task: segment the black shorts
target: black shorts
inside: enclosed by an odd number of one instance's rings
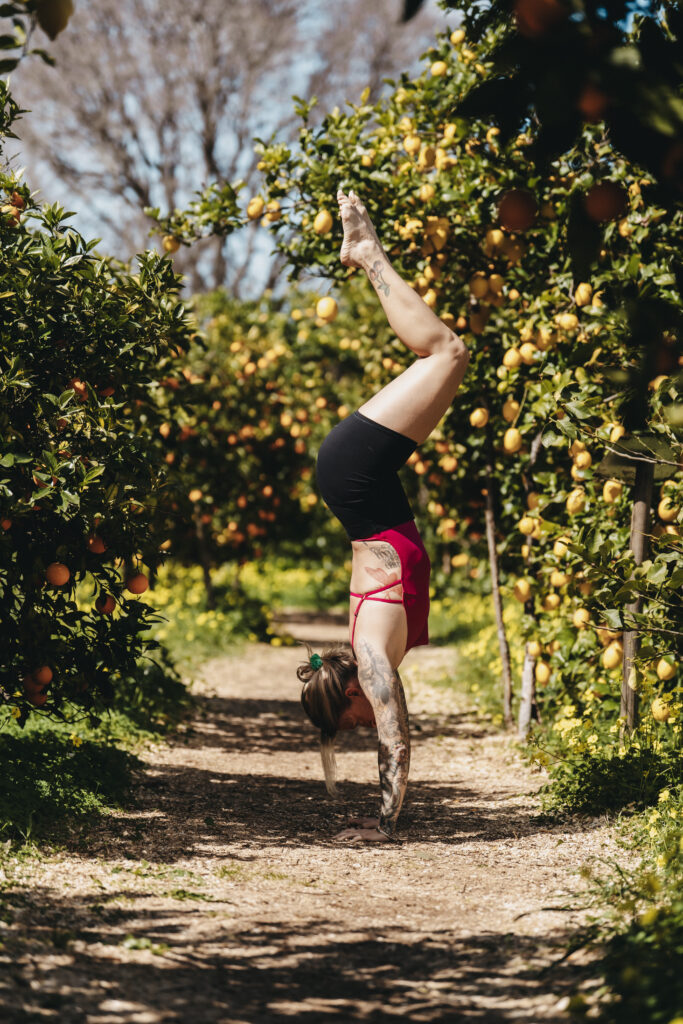
[[[363,539],[411,520],[414,516],[398,475],[398,471],[417,447],[415,441],[368,418],[359,412],[355,412],[335,426],[327,436],[318,453],[316,473],[319,490],[326,504],[342,524],[351,540]]]

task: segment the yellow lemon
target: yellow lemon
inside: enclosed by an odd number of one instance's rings
[[[659,501],[657,508],[658,514],[660,519],[665,522],[673,522],[677,517],[679,509],[672,504],[670,499],[665,496]]]
[[[586,449],[585,451],[578,452],[574,459],[574,463],[578,469],[586,469],[590,467],[592,463],[592,458],[590,454]]]
[[[663,658],[658,661],[656,670],[658,678],[663,681],[671,680],[675,676],[677,669],[676,664],[672,664]]]
[[[621,641],[614,640],[606,647],[602,657],[603,666],[607,669],[614,669],[621,665],[623,657],[623,647]]]
[[[536,527],[536,520],[529,516],[523,516],[518,523],[518,529],[527,536],[532,534]]]
[[[515,428],[510,428],[504,433],[503,444],[504,451],[509,454],[513,454],[519,451],[522,446],[522,436],[519,430]]]
[[[540,685],[546,685],[549,681],[551,677],[551,669],[547,662],[540,661],[536,664],[534,672],[536,682]]]
[[[319,299],[316,307],[316,315],[322,320],[328,323],[332,322],[336,318],[338,311],[337,301],[333,298],[329,296]]]
[[[620,424],[615,424],[612,428],[610,432],[609,439],[611,443],[616,443],[624,436],[626,432],[624,427]]]
[[[525,342],[520,346],[519,351],[520,356],[523,362],[528,365],[533,364],[538,354],[538,350],[532,342]]]
[[[660,698],[655,698],[650,705],[652,717],[659,722],[667,722],[671,713],[671,709],[667,702]]]
[[[407,134],[403,141],[403,146],[406,152],[412,155],[420,151],[421,145],[421,139],[415,134]]]
[[[577,287],[574,294],[574,300],[577,306],[581,307],[587,305],[591,302],[593,291],[592,286],[588,283],[580,283]]]
[[[618,480],[610,479],[604,482],[602,496],[604,501],[609,504],[615,503],[621,495],[623,490],[623,484]]]
[[[520,406],[518,402],[513,399],[507,399],[504,404],[502,410],[502,414],[505,421],[509,423],[513,422],[519,412]]]
[[[483,407],[474,409],[470,416],[470,423],[472,427],[480,428],[485,427],[489,420],[489,413],[487,409]]]
[[[259,196],[255,196],[248,202],[247,211],[248,218],[252,220],[257,219],[262,215],[265,205],[263,198]]]
[[[579,325],[579,321],[577,316],[572,313],[562,313],[555,316],[555,323],[563,330],[575,330]]]
[[[555,593],[548,593],[543,600],[542,606],[545,611],[553,611],[560,605],[560,597]]]
[[[514,595],[516,599],[523,603],[527,601],[531,596],[532,590],[530,582],[526,579],[520,578],[515,583],[513,590]]]
[[[459,28],[454,30],[451,34],[450,38],[450,42],[455,46],[459,45],[465,40],[466,36],[465,29]]]
[[[172,254],[178,251],[181,244],[178,238],[172,235],[164,235],[162,242],[164,250],[165,251]]]
[[[509,369],[514,369],[520,366],[522,359],[520,352],[516,347],[512,347],[507,349],[503,357],[503,365]]]
[[[445,76],[448,72],[448,67],[445,61],[438,60],[432,63],[430,70],[432,77],[440,77]]]
[[[586,495],[584,489],[580,487],[576,487],[570,492],[566,500],[565,506],[569,514],[576,514],[580,512],[584,509],[586,501]]]
[[[551,586],[558,588],[566,585],[572,577],[558,569],[556,569],[551,572],[550,580]]]
[[[427,202],[433,198],[435,194],[435,187],[430,183],[425,183],[420,187],[418,195],[421,201]]]
[[[328,210],[324,209],[319,211],[314,220],[313,228],[316,233],[321,235],[329,232],[333,225],[333,220],[332,216]]]
[[[527,643],[527,650],[528,654],[532,657],[536,657],[540,656],[542,652],[542,648],[541,644],[537,641],[534,640]]]
[[[590,614],[586,608],[579,608],[575,610],[572,619],[573,624],[577,629],[582,629],[586,627],[590,620]]]

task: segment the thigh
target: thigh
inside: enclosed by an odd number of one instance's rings
[[[419,359],[358,409],[362,414],[382,425],[400,433],[419,444],[429,436],[448,409],[463,378],[466,366],[447,352]]]
[[[363,602],[357,617],[354,638],[354,651],[358,650],[360,641],[365,640],[375,649],[385,651],[393,669],[398,668],[405,654],[408,636],[407,617],[403,604],[384,603],[367,599]]]

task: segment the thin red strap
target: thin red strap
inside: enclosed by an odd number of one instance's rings
[[[403,584],[402,578],[397,581],[392,582],[379,588],[361,593],[350,592],[350,595],[355,597],[366,598]]]
[[[353,652],[354,646],[355,631],[358,614],[363,603],[367,599],[375,600],[384,603],[398,603],[403,604],[403,599],[376,598],[374,595],[393,588],[403,583],[402,577],[401,579],[371,591],[361,594],[349,591],[351,596],[360,598],[354,614],[351,637],[351,647]]]

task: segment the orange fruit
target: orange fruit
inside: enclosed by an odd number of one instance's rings
[[[604,181],[592,186],[586,194],[584,201],[585,208],[589,217],[598,222],[604,222],[615,219],[623,214],[627,205],[627,192],[621,185],[610,181]]]
[[[537,210],[537,202],[531,193],[518,189],[512,189],[504,194],[498,204],[498,217],[503,227],[512,232],[517,232],[527,230],[533,224]]]
[[[101,554],[105,553],[107,549],[107,545],[101,536],[95,533],[91,533],[87,539],[87,546],[90,552],[94,554]]]
[[[138,573],[129,577],[126,581],[126,589],[130,592],[137,595],[144,593],[148,589],[149,583],[147,576],[142,573]]]
[[[52,669],[47,665],[42,665],[31,673],[32,678],[38,686],[45,686],[50,683],[53,677]]]
[[[110,595],[106,594],[102,594],[97,599],[95,603],[96,610],[101,614],[111,614],[114,610],[116,606],[115,599]]]
[[[569,11],[568,7],[557,0],[516,0],[514,7],[515,22],[519,34],[528,38],[538,38],[546,34],[567,19]]]
[[[53,562],[47,566],[45,573],[46,578],[49,583],[54,586],[63,586],[69,581],[71,573],[67,566],[58,562]]]
[[[3,518],[0,522],[0,526],[2,530],[7,531],[11,528],[12,524],[12,520],[9,518]]]

